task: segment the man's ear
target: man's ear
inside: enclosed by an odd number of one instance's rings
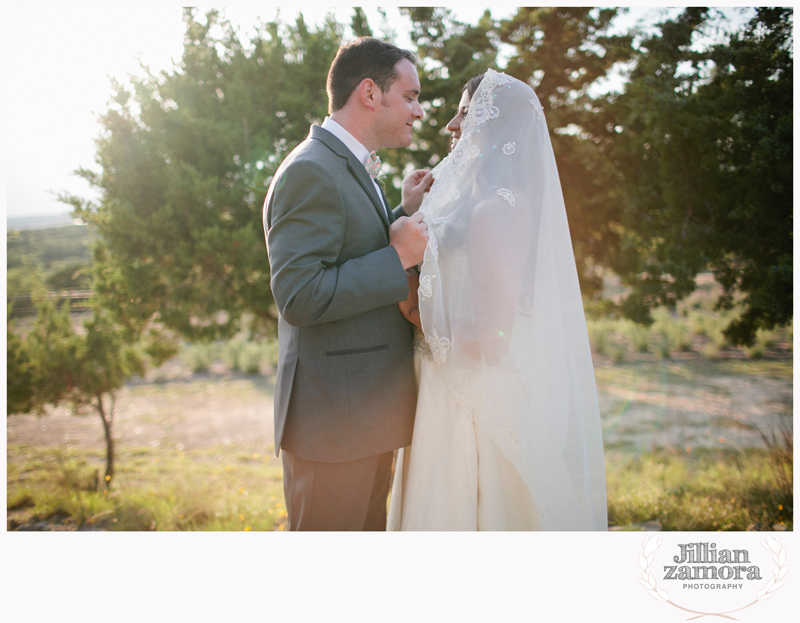
[[[375,111],[379,102],[378,101],[378,93],[380,90],[377,84],[370,78],[364,78],[358,86],[356,90],[360,103],[370,110]]]

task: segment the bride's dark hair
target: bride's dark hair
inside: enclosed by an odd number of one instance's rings
[[[486,73],[484,73],[470,79],[463,87],[462,92],[467,92],[471,100],[474,95],[482,81]]]

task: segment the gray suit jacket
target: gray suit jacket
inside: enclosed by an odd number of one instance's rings
[[[281,447],[304,460],[344,463],[411,444],[416,398],[412,350],[412,325],[401,316],[397,304],[408,297],[408,285],[399,257],[389,243],[389,225],[398,212],[387,217],[366,169],[340,140],[319,126],[312,126],[309,137],[287,156],[273,178],[264,205],[264,221],[271,272],[271,287],[279,312],[279,359],[274,401],[276,454]]]

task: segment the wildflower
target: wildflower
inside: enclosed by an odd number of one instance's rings
[[[783,510],[783,506],[782,504],[778,506],[779,510]]]
[[[239,514],[238,519],[239,517],[239,521],[244,521],[244,516],[243,514]]]
[[[107,482],[111,480],[111,476],[106,474],[105,479]]]
[[[250,526],[246,526],[244,529],[244,531],[251,531],[251,527]]]
[[[257,452],[253,454],[253,458],[256,459],[258,459],[260,455]]]

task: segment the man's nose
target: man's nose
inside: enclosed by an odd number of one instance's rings
[[[424,112],[419,102],[415,101],[414,106],[412,111],[412,115],[415,119],[419,119],[421,120],[424,116]]]

